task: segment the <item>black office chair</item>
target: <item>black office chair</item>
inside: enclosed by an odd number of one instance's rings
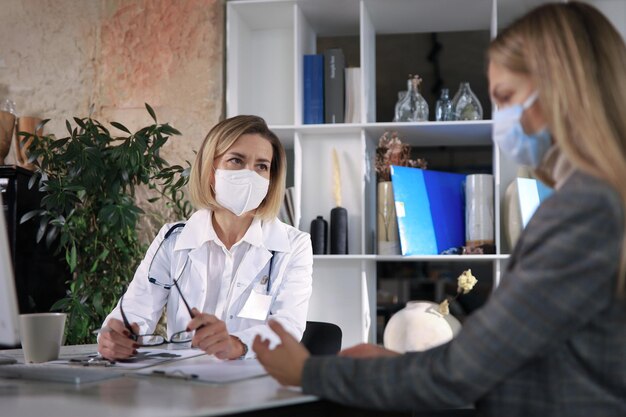
[[[301,342],[309,351],[313,355],[333,355],[338,353],[341,349],[342,332],[339,326],[334,324],[325,322],[307,321],[305,330]]]

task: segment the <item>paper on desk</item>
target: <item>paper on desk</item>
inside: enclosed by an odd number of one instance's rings
[[[112,365],[106,365],[107,368],[132,369],[139,369],[197,356],[205,355],[204,351],[194,348],[182,348],[172,344],[171,346],[158,348],[150,348],[144,347],[138,349],[138,353],[132,357],[121,361],[117,361]],[[95,365],[98,363],[89,362],[89,360],[98,356],[95,352],[94,354],[84,355],[61,359],[47,363],[59,365],[59,364],[85,366]]]
[[[168,377],[214,383],[225,383],[234,382],[266,375],[267,373],[259,362],[255,359],[222,361],[211,356],[205,356],[205,357],[190,359],[138,371],[137,374],[143,375]]]

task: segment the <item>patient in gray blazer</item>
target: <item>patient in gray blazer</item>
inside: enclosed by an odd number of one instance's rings
[[[448,343],[423,352],[400,354],[367,343],[342,351],[339,356],[312,356],[275,322],[271,326],[283,343],[271,351],[267,342],[257,338],[252,347],[268,372],[283,384],[301,386],[303,392],[348,405],[385,410],[416,410],[452,408],[474,404],[479,416],[626,416],[626,249],[625,245],[626,167],[626,48],[620,35],[600,12],[585,3],[570,2],[542,5],[513,23],[492,42],[488,50],[489,91],[496,109],[493,116],[493,138],[502,153],[515,163],[532,167],[539,178],[555,188],[555,193],[540,206],[514,247],[500,285],[483,307],[469,316],[457,337]]]

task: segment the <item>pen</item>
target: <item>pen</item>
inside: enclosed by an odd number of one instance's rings
[[[91,332],[91,333],[95,335],[103,333],[106,333],[111,331],[111,328],[107,327],[103,327],[103,328],[98,329]]]
[[[165,372],[167,371],[157,370],[152,371],[152,375],[164,377],[169,378],[188,380],[199,378],[198,377],[198,375],[194,374],[187,374],[183,372],[179,371],[175,371],[170,373]]]

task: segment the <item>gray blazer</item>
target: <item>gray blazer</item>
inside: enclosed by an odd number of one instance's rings
[[[573,173],[563,186],[541,205],[522,234],[512,254],[500,285],[484,306],[469,317],[457,337],[448,343],[425,352],[410,353],[393,358],[359,359],[336,357],[311,357],[305,364],[302,383],[304,392],[346,404],[388,410],[416,410],[460,407],[474,403],[480,416],[626,416],[626,302],[615,298],[616,281],[624,228],[624,210],[618,194],[605,183],[581,173]]]

